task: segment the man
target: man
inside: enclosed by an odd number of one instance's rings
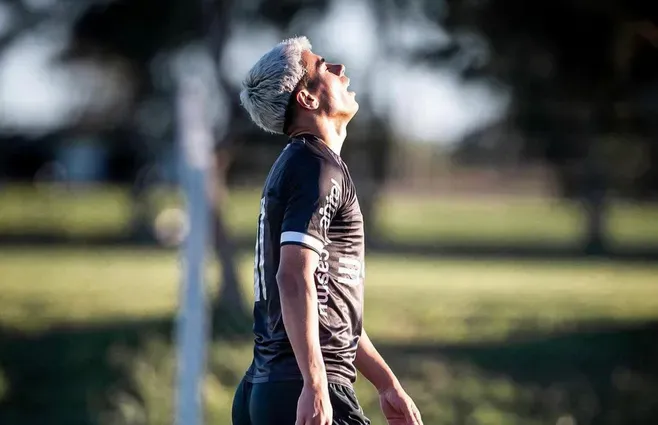
[[[363,221],[355,189],[347,167],[340,156],[347,125],[358,110],[355,94],[348,90],[349,82],[343,66],[329,63],[312,52],[307,37],[296,37],[281,42],[261,58],[249,72],[243,84],[241,101],[254,123],[267,132],[287,135],[290,141],[272,167],[266,181],[260,202],[254,271],[254,322],[255,344],[253,361],[236,392],[233,404],[233,425],[364,425],[370,423],[360,406],[353,389],[357,370],[377,388],[383,412],[390,425],[421,425],[421,418],[417,408],[373,345],[363,327],[364,241]]]

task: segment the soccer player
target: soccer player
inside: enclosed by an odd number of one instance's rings
[[[340,155],[348,124],[358,110],[355,94],[348,90],[349,81],[343,65],[329,63],[313,52],[307,37],[295,37],[281,42],[259,59],[244,79],[241,101],[254,123],[266,132],[288,135],[289,142],[273,165],[266,180],[260,202],[254,269],[254,325],[255,343],[252,363],[235,392],[232,411],[233,425],[370,425],[352,388],[358,371],[378,389],[382,410],[390,425],[422,425],[419,411],[370,340],[363,326],[364,266],[364,227],[356,190],[348,169]]]

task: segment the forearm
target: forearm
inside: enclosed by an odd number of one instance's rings
[[[391,369],[377,350],[369,338],[365,330],[362,333],[357,349],[355,365],[361,374],[380,392],[384,391],[390,388],[398,387],[400,384]]]
[[[305,383],[317,387],[326,385],[326,370],[320,347],[319,336],[317,301],[317,294],[314,282],[307,277],[300,275],[279,276],[279,284],[283,322],[297,362]]]

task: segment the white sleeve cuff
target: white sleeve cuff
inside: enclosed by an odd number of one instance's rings
[[[299,232],[289,231],[285,231],[287,232],[282,232],[280,242],[281,244],[288,243],[293,243],[305,245],[317,251],[317,252],[321,252],[324,248],[324,243],[317,238],[307,234]]]

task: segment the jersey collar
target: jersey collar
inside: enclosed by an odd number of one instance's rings
[[[312,144],[333,157],[339,164],[343,164],[342,158],[338,155],[330,148],[326,145],[322,139],[315,135],[310,133],[306,133],[295,136],[295,139],[301,140],[303,142]]]

